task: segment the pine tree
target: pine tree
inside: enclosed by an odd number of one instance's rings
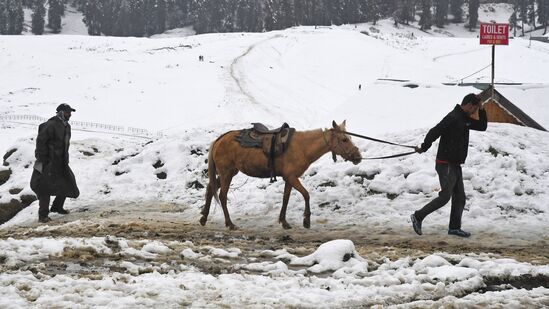
[[[410,0],[400,0],[398,4],[399,18],[400,22],[407,25],[411,22],[415,20],[415,6],[414,1]]]
[[[65,9],[65,5],[63,0],[48,0],[49,5],[48,14],[48,26],[52,31],[54,33],[58,33],[60,32],[62,27],[61,22],[61,17],[64,16]]]
[[[352,23],[350,24],[358,23],[360,20],[360,5],[359,1],[355,0],[346,0],[342,2],[342,22],[345,23]]]
[[[311,25],[313,24],[312,17],[312,10],[311,1],[294,1],[294,7],[295,21],[296,25]]]
[[[155,0],[145,0],[144,3],[144,14],[145,12],[144,19],[145,34],[149,36],[152,35],[156,33],[157,24],[156,15],[157,1]]]
[[[528,24],[533,26],[535,29],[536,25],[536,18],[535,4],[535,0],[528,0],[527,7]]]
[[[325,1],[313,1],[312,5],[313,19],[313,23],[315,26],[320,25],[330,25],[330,19],[328,15],[326,7],[327,5]]]
[[[549,1],[547,0],[537,0],[537,10],[538,22],[545,27],[544,35],[547,31],[547,27],[549,16]]]
[[[145,0],[133,0],[129,2],[130,6],[130,29],[129,36],[141,37],[145,35],[145,9],[144,11],[145,5]]]
[[[264,20],[265,30],[268,31],[274,30],[282,28],[280,20],[280,4],[278,0],[266,0],[264,5],[265,15]]]
[[[453,16],[452,22],[457,23],[461,23],[463,20],[463,10],[462,8],[463,4],[463,0],[450,0],[450,11]]]
[[[130,36],[131,18],[130,2],[133,0],[101,0],[101,34],[109,36]]]
[[[381,16],[393,16],[395,12],[398,8],[397,4],[397,0],[388,0],[384,1],[382,0],[378,2],[378,3],[380,7]]]
[[[156,0],[156,13],[154,17],[156,22],[155,23],[156,25],[155,34],[157,34],[165,32],[166,28],[167,10],[166,12],[167,7],[166,0]]]
[[[435,10],[435,25],[440,28],[443,28],[446,23],[447,19],[448,11],[448,7],[449,3],[448,0],[434,0]]]
[[[526,35],[525,34],[524,32],[525,28],[524,26],[525,22],[527,25],[528,21],[528,16],[527,11],[528,13],[527,5],[527,1],[525,0],[516,0],[517,4],[519,8],[519,13],[521,26],[522,36]]]
[[[83,16],[84,14],[83,20],[88,30],[88,35],[100,35],[101,33],[102,9],[101,2],[93,0],[88,0],[84,3],[83,12]]]
[[[513,31],[513,36],[517,37],[516,36],[516,32],[518,25],[518,17],[517,19],[519,7],[518,6],[515,2],[513,5],[513,11],[509,19],[509,24],[511,28]]]
[[[368,0],[368,19],[373,21],[372,22],[375,26],[377,22],[380,18],[381,20],[382,12],[381,10],[382,6],[380,2],[383,0]]]
[[[358,17],[358,21],[356,22],[360,23],[367,22],[369,19],[368,2],[370,1],[366,0],[358,0],[358,8],[359,12]]]
[[[235,19],[234,26],[236,31],[251,31],[258,32],[263,30],[263,25],[261,19],[261,9],[260,5],[257,1],[251,0],[242,0],[237,3],[235,14]]]
[[[45,19],[44,19],[46,11],[45,8],[45,0],[34,0],[34,3],[32,9],[33,13],[32,14],[32,33],[38,35],[42,35],[44,31]]]
[[[420,19],[419,24],[421,28],[419,29],[423,30],[426,30],[431,29],[432,23],[431,2],[431,0],[422,0],[421,4],[422,6],[422,12],[420,16]]]
[[[189,25],[189,9],[190,1],[186,0],[166,0],[166,29],[172,29],[181,27]]]
[[[282,29],[290,27],[297,25],[296,21],[295,20],[295,13],[293,4],[293,0],[280,0],[280,25]]]
[[[0,0],[0,35],[2,35],[7,34],[8,28],[8,23],[7,25],[8,17],[7,6],[7,2],[3,0]]]
[[[10,34],[15,35],[21,34],[23,29],[24,15],[22,0],[8,0],[6,4],[7,18],[7,29],[6,34]]]
[[[328,25],[340,25],[341,23],[341,9],[340,0],[335,0],[329,1],[325,1],[325,6],[328,19],[329,22]]]
[[[468,23],[469,31],[473,31],[474,28],[476,28],[478,20],[478,11],[480,4],[479,5],[479,0],[469,0],[469,19]]]
[[[144,5],[145,21],[145,31],[148,36],[155,34],[161,33],[165,31],[166,23],[166,18],[167,14],[166,9],[166,0],[146,0]]]
[[[103,14],[102,31],[105,35],[122,36],[129,36],[131,32],[131,0],[120,0],[119,2],[112,5],[110,10],[109,10]]]
[[[192,5],[191,14],[193,22],[194,30],[198,33],[205,33],[210,31],[211,24],[210,20],[211,18],[211,14],[210,10],[208,6],[209,4],[207,0],[195,0]]]

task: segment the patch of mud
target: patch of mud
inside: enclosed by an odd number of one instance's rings
[[[313,223],[313,229],[305,229],[299,225],[288,231],[269,219],[247,218],[240,221],[240,229],[232,232],[217,222],[209,222],[203,227],[198,223],[199,209],[188,210],[197,213],[196,221],[192,222],[181,214],[187,211],[182,205],[163,203],[115,203],[108,205],[90,205],[85,207],[86,211],[74,211],[65,216],[56,216],[53,221],[45,225],[40,225],[36,222],[0,230],[0,238],[30,239],[38,237],[75,238],[105,237],[105,244],[113,253],[96,252],[93,248],[80,247],[66,250],[60,256],[52,257],[37,264],[24,265],[23,269],[50,274],[74,272],[89,278],[100,278],[103,274],[111,272],[128,272],[135,273],[180,271],[182,267],[194,267],[205,273],[217,274],[241,272],[236,265],[269,260],[258,253],[264,250],[286,249],[289,253],[300,256],[311,254],[323,243],[336,239],[349,239],[354,242],[357,252],[369,261],[371,271],[388,260],[397,260],[404,257],[415,259],[439,252],[454,254],[490,255],[495,258],[504,257],[539,265],[549,265],[549,251],[546,239],[533,240],[525,243],[494,234],[474,235],[474,239],[463,239],[446,235],[425,235],[417,238],[408,226],[377,227],[359,223],[346,226],[335,226],[319,219]],[[141,250],[142,241],[157,240],[168,246],[171,251],[149,259],[139,256],[122,256],[120,245],[115,241],[109,242],[110,236],[124,239],[137,251]],[[210,247],[219,248],[237,247],[243,252],[236,258],[216,257],[208,259],[188,259],[179,254],[188,247],[188,243],[192,244],[194,252],[206,256]],[[486,282],[487,287],[509,284],[514,287],[547,286],[547,278],[525,278],[511,282]],[[121,259],[127,264],[120,265]]]
[[[525,289],[529,290],[540,287],[549,288],[549,276],[544,275],[540,275],[534,276],[528,274],[520,276],[504,278],[496,277],[488,277],[483,279],[487,287],[482,292],[493,291],[498,291],[504,289],[516,288],[517,289]]]

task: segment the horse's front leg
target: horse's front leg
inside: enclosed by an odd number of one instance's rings
[[[290,194],[292,189],[292,185],[287,181],[286,180],[285,185],[283,198],[283,202],[279,218],[279,223],[281,223],[284,229],[291,229],[291,226],[287,223],[286,218],[286,213],[287,207],[289,200]]]
[[[310,214],[311,216],[309,200],[310,198],[308,191],[304,188],[297,177],[292,177],[294,178],[289,178],[288,180],[292,186],[294,188],[299,191],[302,195],[305,201],[305,208],[304,213],[303,226],[306,228],[310,228]]]

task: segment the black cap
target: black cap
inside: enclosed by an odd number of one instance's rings
[[[72,112],[77,111],[70,106],[70,105],[63,103],[58,106],[56,110],[57,112],[61,111],[68,112]]]

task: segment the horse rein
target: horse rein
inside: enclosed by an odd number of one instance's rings
[[[415,149],[416,147],[414,146],[399,144],[387,141],[374,138],[350,132],[345,131],[341,131],[344,133],[353,136],[378,142],[398,146]]]
[[[372,160],[383,159],[394,158],[408,155],[413,154],[417,152],[415,146],[405,145],[391,142],[370,137],[350,132],[344,131],[343,132],[349,135],[361,138],[370,140],[381,143],[389,144],[391,145],[414,149],[414,151],[396,154],[392,155],[378,157],[364,158],[364,157],[361,159],[368,160]]]
[[[385,156],[377,157],[372,157],[368,158],[362,157],[362,159],[367,160],[387,159],[399,157],[413,154],[417,152],[415,146],[405,145],[382,140],[362,135],[346,131],[341,130],[341,133],[348,134],[348,135],[357,137],[374,141],[382,143],[414,149],[414,151]],[[336,132],[332,129],[327,130],[322,131],[323,138],[330,151],[332,152],[332,157],[336,163],[336,155],[333,148],[328,141],[325,135],[326,132],[331,131],[334,137],[338,142],[339,147],[339,141],[335,136]],[[349,155],[349,152],[342,151],[345,155]]]

